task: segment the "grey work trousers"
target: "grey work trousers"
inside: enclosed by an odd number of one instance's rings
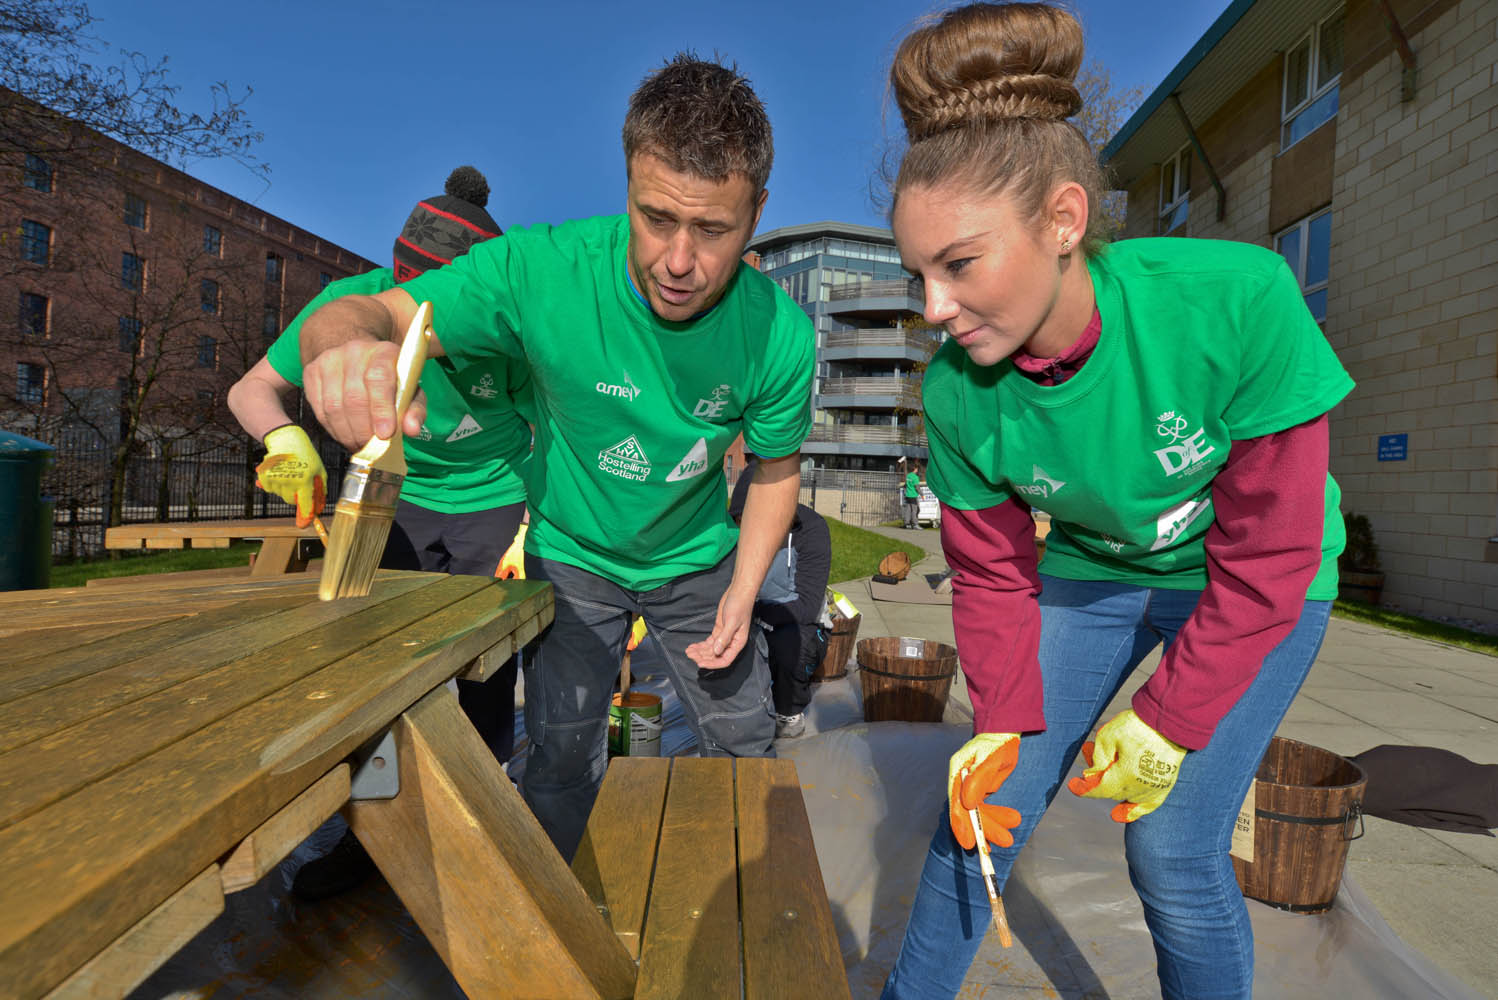
[[[688,574],[648,591],[632,591],[585,569],[526,553],[526,578],[553,583],[556,615],[523,665],[525,683],[524,718],[530,744],[521,788],[523,796],[563,857],[572,860],[607,768],[607,714],[633,616],[641,614],[659,646],[674,689],[703,756],[772,757],[775,732],[770,679],[761,629],[751,626],[749,639],[733,664],[720,670],[702,670],[685,654],[686,647],[711,635],[719,602],[732,577],[734,552],[710,569]]]

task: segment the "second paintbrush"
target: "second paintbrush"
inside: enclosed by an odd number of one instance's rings
[[[393,523],[400,492],[407,471],[401,423],[416,391],[432,331],[430,302],[422,302],[403,337],[396,365],[396,398],[394,430],[388,439],[373,437],[352,459],[343,480],[326,551],[319,591],[320,600],[369,595]]]

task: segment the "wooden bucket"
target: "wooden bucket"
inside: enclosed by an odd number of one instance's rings
[[[826,647],[811,678],[814,683],[844,677],[847,672],[847,663],[853,654],[861,619],[861,613],[850,619],[835,615]]]
[[[861,681],[864,721],[941,722],[952,680],[957,668],[957,654],[954,646],[925,639],[905,637],[878,637],[859,641],[856,648]]]
[[[1232,857],[1236,877],[1245,896],[1296,913],[1320,913],[1331,909],[1338,891],[1350,842],[1362,835],[1361,806],[1366,777],[1355,763],[1325,749],[1275,736],[1265,754],[1256,775],[1252,862]]]

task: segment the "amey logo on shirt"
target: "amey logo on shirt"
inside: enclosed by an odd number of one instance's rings
[[[595,391],[601,394],[617,397],[631,402],[642,392],[633,382],[627,370],[624,370],[622,383],[609,383],[601,380],[596,383]]]
[[[646,480],[651,471],[649,460],[636,438],[632,435],[599,453],[598,469],[632,481],[642,482]]]
[[[1034,465],[1032,471],[1032,478],[1037,482],[1027,485],[1015,484],[1016,490],[1022,494],[1028,496],[1042,498],[1048,498],[1058,492],[1066,483],[1051,477],[1039,465]]]
[[[1215,452],[1215,446],[1204,443],[1204,429],[1200,428],[1193,433],[1187,433],[1190,425],[1187,418],[1171,410],[1157,416],[1156,432],[1157,436],[1170,439],[1170,444],[1153,452],[1169,478],[1180,474],[1193,475],[1204,467],[1206,458]]]
[[[729,384],[720,384],[712,390],[708,398],[699,398],[693,410],[693,416],[709,419],[713,419],[719,416],[730,400],[732,388]]]
[[[706,472],[708,465],[708,456],[705,438],[699,438],[675,469],[667,478],[666,482],[678,482],[693,478]]]
[[[494,386],[494,380],[491,374],[486,373],[481,378],[479,382],[471,385],[469,391],[472,396],[485,399],[491,399],[498,395],[498,391]]]

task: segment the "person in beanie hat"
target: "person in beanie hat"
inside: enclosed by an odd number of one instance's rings
[[[524,518],[526,493],[522,475],[530,454],[531,428],[517,406],[529,396],[529,373],[523,362],[499,356],[461,368],[435,363],[425,365],[419,382],[429,407],[420,433],[407,436],[404,449],[409,466],[381,567],[494,577]],[[323,304],[346,295],[374,294],[461,256],[482,241],[501,235],[500,227],[485,209],[490,191],[483,174],[469,165],[451,172],[442,195],[421,200],[410,213],[393,248],[393,269],[383,268],[332,282],[299,313],[266,353],[229,391],[227,404],[245,431],[265,443],[267,456],[257,469],[257,485],[296,505],[298,523],[305,525],[321,512],[326,494],[326,469],[306,433],[287,413],[284,399],[303,384],[298,340],[302,323]],[[517,663],[513,660],[486,682],[458,681],[461,705],[498,760],[507,761],[512,751]],[[323,898],[351,888],[373,871],[373,864],[350,833],[328,855],[307,863],[297,872],[292,891],[304,900]]]
[[[420,201],[411,212],[394,244],[394,274],[396,282],[404,282],[433,267],[449,264],[475,244],[502,234],[501,228],[485,210],[489,195],[489,186],[482,173],[470,165],[457,167],[447,178],[442,195]]]

